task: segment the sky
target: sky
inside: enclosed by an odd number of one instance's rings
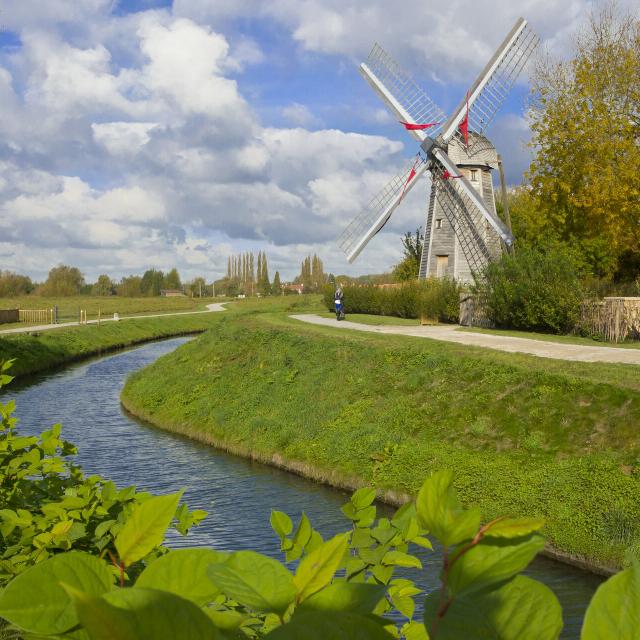
[[[376,40],[406,68],[446,113],[455,106],[520,14],[542,39],[542,49],[562,58],[569,55],[573,35],[597,4],[580,0],[520,0],[463,0],[415,2],[405,5],[381,0],[63,0],[0,0],[0,268],[25,273],[41,281],[52,266],[62,263],[80,267],[89,282],[104,272],[115,279],[151,268],[178,268],[184,280],[201,275],[210,281],[225,274],[228,254],[244,251],[267,251],[271,272],[292,280],[306,254],[317,253],[329,271],[342,274],[381,273],[401,259],[400,235],[424,223],[428,182],[417,186],[353,265],[348,264],[335,241],[350,219],[416,154],[417,144],[388,113],[356,69]],[[488,134],[504,158],[508,183],[519,184],[530,161],[526,107],[528,85],[525,73]]]

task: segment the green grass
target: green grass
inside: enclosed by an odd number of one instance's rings
[[[210,331],[129,378],[122,395],[126,407],[155,424],[270,462],[276,456],[319,478],[339,483],[355,477],[384,489],[414,493],[430,471],[443,468],[455,469],[458,488],[466,503],[480,504],[486,519],[503,514],[543,515],[547,518],[546,535],[557,549],[607,566],[620,565],[626,547],[640,540],[640,433],[640,377],[635,366],[556,362],[518,354],[506,354],[425,339],[334,330],[290,320],[286,314],[318,309],[311,296],[291,309],[286,298],[233,305],[231,312],[218,315]]]
[[[0,335],[0,360],[16,358],[10,375],[20,376],[45,370],[76,360],[114,350],[134,344],[151,340],[203,331],[215,325],[215,313],[163,317],[162,318],[130,319],[124,321],[56,329],[37,333],[5,335]]]
[[[102,317],[112,316],[116,312],[123,316],[135,315],[151,313],[159,313],[205,309],[208,303],[220,300],[211,298],[167,297],[149,297],[131,298],[116,296],[77,296],[53,298],[29,295],[12,298],[0,298],[0,309],[50,309],[58,305],[58,322],[78,321],[79,309],[85,310],[89,319],[96,319],[100,310]],[[0,329],[23,325],[25,323],[0,325]]]
[[[459,331],[478,333],[484,333],[494,335],[527,338],[552,342],[590,346],[614,347],[640,349],[640,341],[632,341],[616,343],[607,342],[588,337],[549,334],[516,330],[467,327],[461,327]]]
[[[418,320],[414,319],[386,316],[382,316],[366,314],[349,314],[346,318],[345,322],[350,322],[379,326],[377,325],[413,326],[417,326],[420,324]],[[323,316],[322,317],[335,319],[336,317],[335,313],[325,311],[317,315]]]

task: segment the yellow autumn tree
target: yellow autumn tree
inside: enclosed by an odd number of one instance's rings
[[[547,57],[539,62],[534,73],[534,97],[531,110],[533,137],[531,141],[537,152],[528,175],[531,185],[530,196],[536,201],[535,218],[526,220],[530,232],[533,222],[538,239],[561,240],[580,250],[595,274],[603,276],[633,277],[633,270],[640,267],[640,20],[629,15],[620,15],[612,4],[590,18],[588,26],[576,38],[573,58],[569,61],[554,61]],[[624,273],[625,265],[633,265],[630,273]]]

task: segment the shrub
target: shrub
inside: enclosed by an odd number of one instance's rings
[[[583,296],[581,282],[575,260],[567,250],[559,247],[545,251],[524,247],[512,255],[504,254],[500,260],[490,263],[485,269],[483,281],[477,286],[478,292],[485,298],[489,317],[500,327],[558,333],[570,332],[575,327],[579,318],[581,301]]]
[[[413,282],[386,288],[382,288],[370,285],[364,286],[348,286],[343,288],[345,312],[390,316],[405,318],[417,318],[422,316],[446,322],[457,322],[458,316],[460,286],[454,280],[430,278],[426,280]],[[324,289],[324,302],[330,312],[334,310],[334,288],[328,284]]]

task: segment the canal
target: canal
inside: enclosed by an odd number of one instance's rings
[[[57,422],[63,425],[63,436],[79,447],[79,461],[87,473],[96,473],[113,480],[121,487],[131,485],[158,494],[185,489],[185,500],[191,508],[205,509],[210,515],[185,538],[176,534],[167,541],[170,546],[205,546],[227,550],[251,549],[281,559],[278,540],[268,524],[271,509],[286,511],[296,522],[303,510],[324,537],[348,529],[349,523],[339,510],[350,494],[262,464],[227,454],[177,435],[159,430],[136,420],[122,409],[118,398],[127,376],[185,343],[190,338],[178,338],[148,344],[10,384],[2,400],[16,399],[20,433],[24,435],[37,434]],[[601,580],[598,576],[540,557],[527,570],[527,574],[545,583],[555,592],[563,607],[565,626],[562,638],[578,639],[585,608]],[[405,574],[427,591],[436,588],[439,569],[437,555],[420,551],[424,570]],[[383,505],[379,510],[390,513],[390,509]]]

